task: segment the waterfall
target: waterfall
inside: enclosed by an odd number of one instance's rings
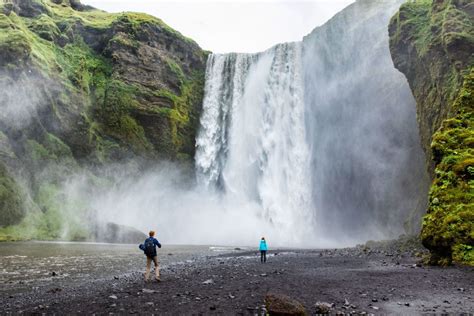
[[[404,232],[404,223],[420,205],[425,174],[416,121],[415,102],[405,78],[394,68],[388,47],[388,21],[403,1],[375,1],[359,0],[337,15],[323,26],[316,29],[301,42],[280,44],[264,52],[256,54],[212,54],[208,59],[204,100],[195,158],[198,183],[212,192],[218,192],[228,200],[257,205],[256,215],[275,230],[285,232],[289,243],[304,243],[321,244],[321,240],[339,241],[345,244],[372,239],[395,237]]]
[[[305,109],[302,72],[302,43],[285,43],[259,54],[237,54],[211,55],[208,61],[203,114],[201,118],[201,128],[197,141],[196,163],[199,183],[210,188],[218,188],[239,200],[246,200],[259,203],[262,211],[259,215],[277,227],[307,227],[308,221],[312,221],[314,213],[311,205],[310,154],[306,136],[305,121]]]

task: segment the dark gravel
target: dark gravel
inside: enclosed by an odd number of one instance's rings
[[[130,313],[149,314],[197,315],[220,314],[260,315],[265,314],[264,299],[267,293],[284,294],[302,303],[309,314],[315,314],[317,301],[332,304],[331,313],[380,314],[458,313],[472,313],[474,309],[473,291],[474,283],[474,269],[467,267],[427,267],[417,263],[418,258],[411,252],[400,252],[393,249],[384,250],[359,247],[350,249],[313,251],[298,250],[271,253],[267,264],[260,264],[257,253],[244,252],[208,258],[182,264],[176,264],[162,271],[162,282],[145,283],[141,273],[113,276],[108,280],[93,281],[78,286],[72,285],[60,288],[52,286],[33,291],[10,295],[1,298],[0,309],[5,313],[28,313],[69,314],[73,313],[120,314]]]

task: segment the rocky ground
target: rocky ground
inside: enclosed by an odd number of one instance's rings
[[[112,276],[107,280],[92,280],[88,283],[64,288],[46,288],[28,293],[13,294],[0,300],[0,310],[7,313],[27,313],[66,314],[77,313],[114,314],[132,313],[157,314],[221,314],[262,315],[273,309],[293,309],[296,313],[304,308],[309,315],[329,310],[332,314],[343,313],[366,314],[473,313],[474,269],[466,267],[430,267],[421,265],[416,251],[401,251],[395,248],[373,245],[339,250],[298,250],[271,252],[267,264],[261,264],[255,252],[240,252],[172,265],[162,270],[162,282],[145,283],[141,272],[118,276]]]

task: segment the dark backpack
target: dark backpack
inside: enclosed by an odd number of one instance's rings
[[[154,244],[154,240],[151,238],[149,238],[145,240],[144,247],[144,251],[145,255],[149,256],[150,257],[156,256],[156,249]]]

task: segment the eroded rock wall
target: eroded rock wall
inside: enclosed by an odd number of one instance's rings
[[[431,263],[448,264],[453,260],[474,265],[474,142],[474,69],[474,2],[467,0],[435,0],[433,1],[415,1],[404,4],[393,18],[389,27],[391,51],[395,65],[407,78],[417,102],[417,116],[422,142],[427,158],[427,163],[432,180],[427,213],[424,219],[421,236],[424,244],[432,253]]]
[[[202,103],[205,67],[207,55],[196,43],[172,29],[160,20],[145,14],[132,13],[110,14],[82,4],[77,0],[0,0],[0,166],[5,189],[1,193],[9,192],[11,203],[0,204],[0,214],[16,214],[13,219],[1,216],[0,228],[20,221],[26,212],[23,207],[31,210],[31,206],[18,206],[14,212],[7,204],[17,204],[19,190],[27,196],[40,211],[39,218],[57,216],[57,196],[62,181],[71,175],[85,172],[93,174],[104,165],[134,161],[178,160],[191,165],[194,155],[196,134]],[[44,224],[45,238],[57,238],[57,220]]]

